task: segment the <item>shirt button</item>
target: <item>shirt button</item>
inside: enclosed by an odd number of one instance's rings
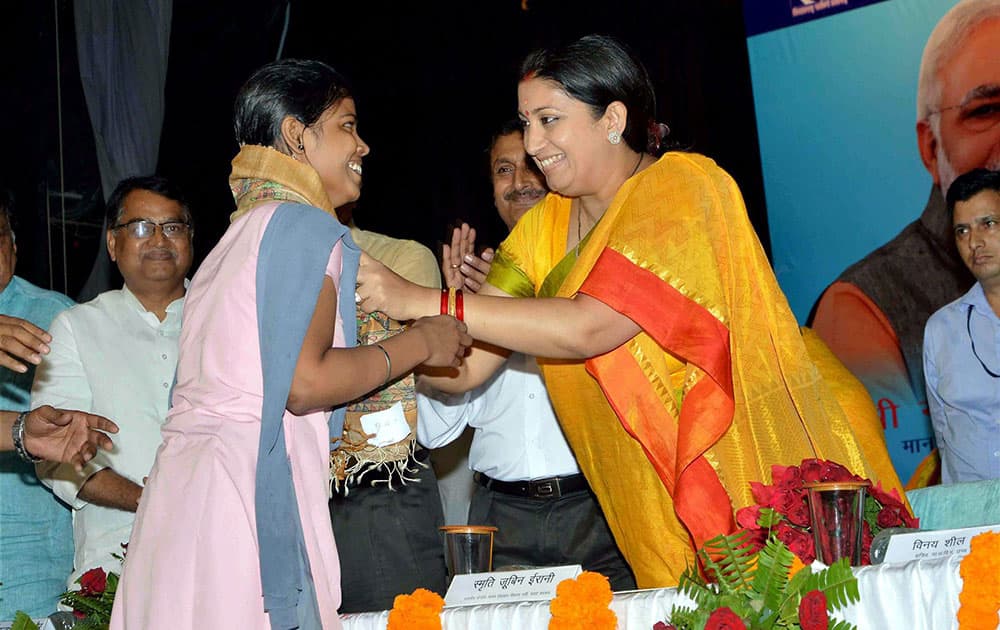
[[[1000,457],[1000,451],[994,451],[993,455],[996,457]]]
[[[534,399],[535,395],[533,393],[528,395],[529,399]]]
[[[162,385],[164,388],[168,388],[169,386],[170,385],[166,382],[163,382]]]
[[[165,360],[166,358],[167,360],[167,354],[163,354],[162,353],[161,358]]]

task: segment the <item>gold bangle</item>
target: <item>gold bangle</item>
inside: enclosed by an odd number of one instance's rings
[[[389,354],[381,344],[374,344],[383,354],[385,359],[386,365],[386,375],[382,385],[384,385],[390,381],[392,368],[391,364],[391,360]]]
[[[456,313],[456,287],[449,287],[448,292],[448,315],[455,317]]]

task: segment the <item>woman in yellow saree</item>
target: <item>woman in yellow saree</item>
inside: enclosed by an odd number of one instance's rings
[[[545,175],[552,193],[522,217],[498,252],[481,294],[464,296],[462,311],[471,335],[486,343],[538,356],[554,408],[568,440],[641,587],[672,586],[693,558],[693,550],[715,535],[735,530],[734,510],[751,503],[750,481],[770,482],[771,464],[797,464],[807,456],[834,460],[888,488],[901,488],[881,440],[863,444],[809,355],[803,338],[747,217],[739,190],[732,178],[706,156],[672,151],[656,159],[663,128],[653,120],[656,101],[643,66],[618,40],[589,35],[561,49],[534,52],[523,62],[518,97],[526,148]],[[362,307],[406,319],[438,311],[440,294],[407,284],[370,260],[363,260],[359,278]],[[435,388],[461,392],[483,381],[504,359],[497,349],[481,346],[472,351],[458,374],[432,379]]]

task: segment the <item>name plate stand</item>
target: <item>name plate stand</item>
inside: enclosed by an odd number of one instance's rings
[[[445,596],[445,607],[467,606],[483,604],[493,604],[509,602],[546,601],[555,598],[557,585],[563,580],[576,578],[582,571],[581,565],[565,566],[509,571],[455,575]]]
[[[1000,524],[966,528],[921,531],[894,535],[890,538],[883,563],[904,563],[914,560],[936,558],[954,555],[963,556],[969,553],[971,540],[975,535],[989,531],[1000,532]]]

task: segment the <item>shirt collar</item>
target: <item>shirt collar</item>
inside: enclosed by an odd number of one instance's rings
[[[147,310],[128,287],[126,283],[122,285],[122,294],[126,303],[151,324],[155,326],[160,326],[168,323],[181,313],[185,296],[182,296],[169,304],[166,309],[167,316],[162,323],[155,314]],[[185,294],[191,281],[185,278],[184,282]]]
[[[971,305],[976,312],[995,321],[1000,321],[987,299],[982,285],[977,281],[967,293],[960,299],[960,303],[964,306]]]

